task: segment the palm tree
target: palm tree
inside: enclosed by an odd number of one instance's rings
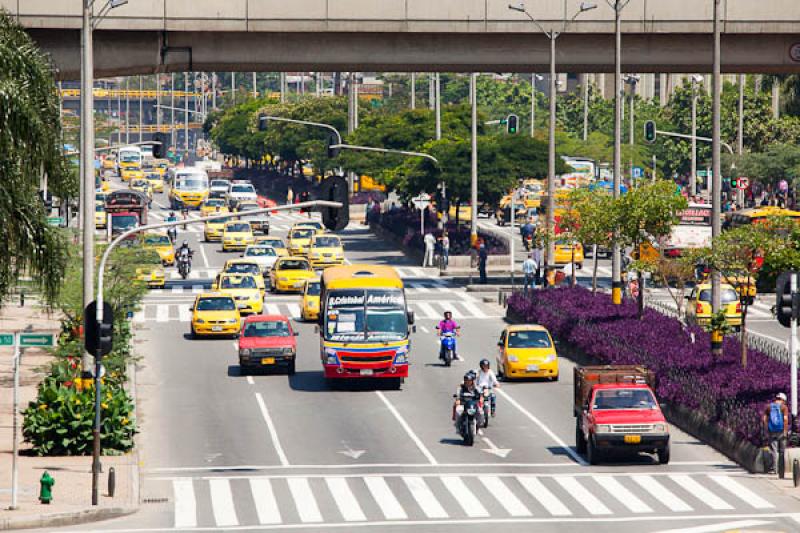
[[[49,190],[59,197],[74,196],[75,178],[70,176],[63,156],[60,141],[59,101],[50,62],[20,25],[5,12],[0,11],[0,192],[0,223],[3,229],[0,241],[0,299],[8,294],[23,273],[31,276],[47,299],[54,297],[60,286],[68,254],[67,243],[63,231],[49,226],[46,219],[46,213],[38,192],[42,172],[47,173]]]

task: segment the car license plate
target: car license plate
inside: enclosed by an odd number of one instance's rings
[[[295,282],[293,286],[296,288],[300,288],[303,287],[304,282]]]
[[[539,367],[536,365],[527,365],[526,370],[526,371],[531,372],[535,372],[539,371]]]
[[[624,438],[624,442],[627,444],[637,444],[641,443],[641,436],[639,435],[625,435]]]
[[[374,375],[374,371],[371,369],[361,369],[360,371],[360,375],[365,376],[370,376]]]
[[[221,326],[212,326],[211,330],[215,332],[223,331],[223,327]]]
[[[273,357],[265,357],[261,359],[261,364],[263,365],[267,365],[274,364],[275,362],[275,358]]]

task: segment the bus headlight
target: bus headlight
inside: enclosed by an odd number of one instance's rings
[[[324,364],[330,365],[334,365],[338,366],[340,365],[339,360],[334,350],[326,350],[326,363]]]
[[[394,359],[394,364],[408,364],[408,352],[407,348],[404,349],[400,349],[398,350]]]

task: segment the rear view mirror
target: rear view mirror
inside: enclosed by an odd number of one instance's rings
[[[416,325],[412,325],[412,333],[416,333],[417,332],[417,328]]]
[[[413,311],[408,311],[407,314],[407,319],[409,324],[412,325],[414,324],[415,320],[415,315]]]
[[[503,346],[503,342],[502,341],[498,341],[497,346],[501,347]]]

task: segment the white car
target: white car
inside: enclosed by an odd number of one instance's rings
[[[254,187],[252,184],[242,183],[230,183],[227,194],[227,200],[230,206],[235,208],[238,203],[246,200],[257,201],[258,196]]]
[[[211,193],[218,192],[227,195],[229,187],[229,182],[226,180],[220,180],[214,179],[216,180],[211,180],[209,189]]]
[[[263,273],[268,272],[276,262],[279,256],[272,246],[264,245],[248,245],[241,256],[259,264]]]

